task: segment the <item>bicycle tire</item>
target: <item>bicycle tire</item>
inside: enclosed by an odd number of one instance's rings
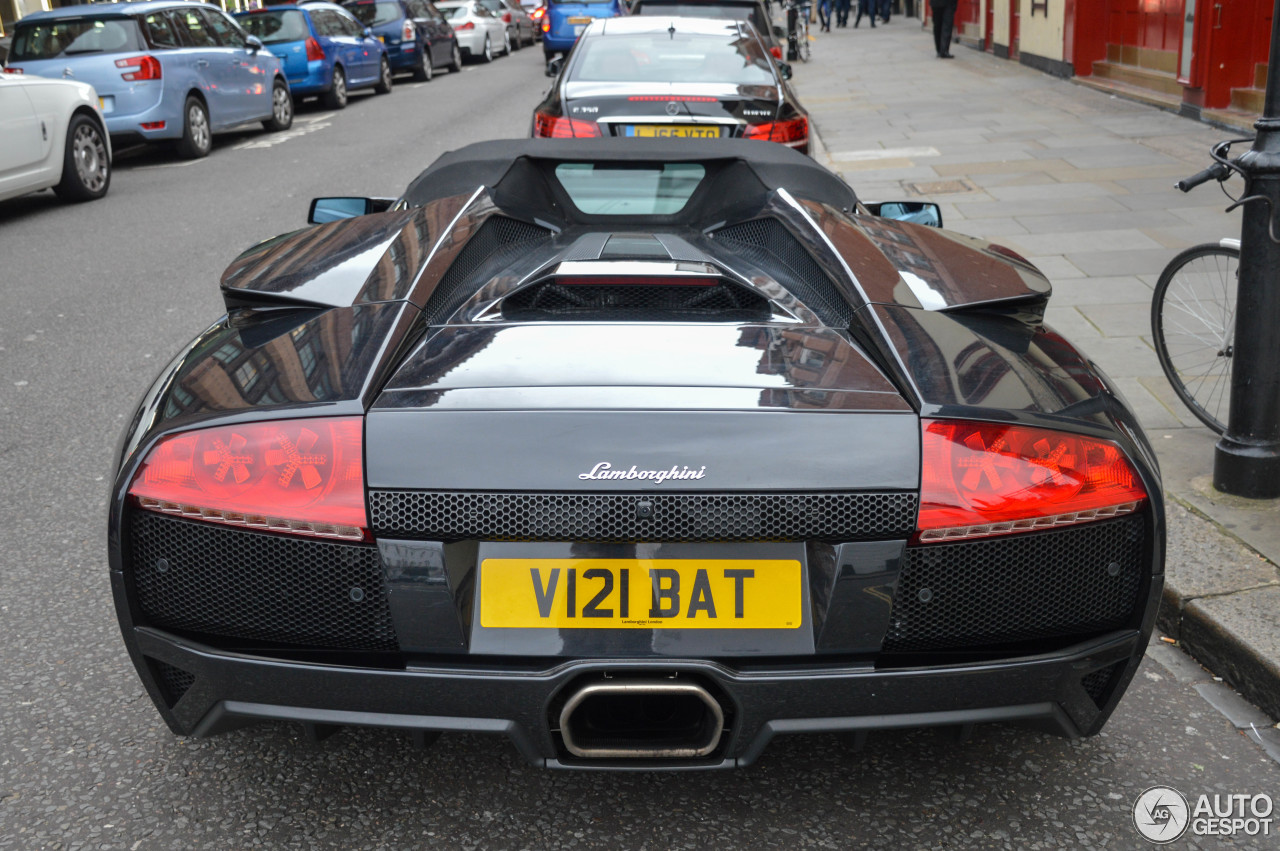
[[[1161,273],[1153,295],[1151,320],[1154,343],[1161,367],[1177,395],[1200,421],[1219,434],[1225,431],[1230,399],[1234,330],[1240,250],[1236,241],[1225,240],[1221,243],[1197,245],[1176,255]]]
[[[800,61],[807,63],[810,59],[810,47],[809,24],[808,20],[806,16],[802,29],[798,37],[798,51]]]

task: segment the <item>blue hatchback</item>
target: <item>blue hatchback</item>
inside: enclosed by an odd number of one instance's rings
[[[285,130],[293,123],[293,104],[280,61],[217,7],[195,2],[124,2],[73,6],[31,14],[16,24],[9,61],[11,72],[72,79],[92,85],[97,92],[108,132],[113,136],[147,140],[176,140],[179,152],[188,157],[204,157],[211,150],[213,132],[260,120],[268,130]]]
[[[626,14],[627,10],[624,0],[547,0],[547,10],[541,21],[544,52],[548,62],[558,53],[566,53],[571,50],[580,35],[594,19],[614,17]]]
[[[305,2],[298,4],[282,4],[237,14],[236,18],[248,33],[260,39],[283,64],[294,97],[318,95],[326,108],[335,109],[346,107],[348,91],[372,86],[379,94],[391,92],[392,72],[386,46],[346,10],[335,4],[323,2]]]

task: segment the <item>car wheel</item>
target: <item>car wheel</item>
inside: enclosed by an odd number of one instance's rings
[[[508,32],[508,42],[509,48],[508,53],[512,50],[520,50],[522,46],[522,42],[518,25],[515,31],[515,37],[513,40]]]
[[[504,29],[504,35],[503,56],[509,56],[512,52],[512,42],[510,30]]]
[[[341,66],[334,65],[330,89],[321,96],[321,100],[325,108],[336,110],[346,108],[348,96],[345,74]]]
[[[493,58],[493,52],[489,36],[486,35],[481,56],[481,61],[487,63],[492,62]]]
[[[451,60],[448,69],[451,73],[457,73],[462,71],[462,59],[460,49],[455,40],[452,47]]]
[[[110,182],[111,172],[103,132],[93,120],[84,115],[75,115],[68,126],[61,181],[53,188],[58,197],[66,201],[85,201],[99,198],[106,194]]]
[[[294,110],[292,97],[284,81],[278,79],[273,83],[272,100],[272,118],[263,121],[264,128],[270,132],[279,132],[287,130],[291,127],[293,122]]]
[[[387,94],[391,92],[393,84],[393,77],[391,68],[388,60],[383,56],[380,65],[380,74],[378,83],[375,85],[374,90],[376,94]]]
[[[176,145],[180,156],[191,159],[202,158],[210,153],[212,146],[212,135],[207,108],[201,99],[193,95],[188,95],[184,107],[184,120],[183,135]]]
[[[429,82],[433,77],[433,63],[430,57],[430,46],[425,44],[422,53],[422,57],[420,65],[412,69],[412,79],[416,82]]]

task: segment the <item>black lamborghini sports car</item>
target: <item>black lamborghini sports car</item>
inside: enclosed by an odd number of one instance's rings
[[[312,734],[351,724],[399,728],[425,740],[442,730],[504,733],[527,758],[544,766],[714,768],[749,764],[777,734],[1017,721],[1073,737],[1099,732],[1141,660],[1161,593],[1164,531],[1160,481],[1151,448],[1106,376],[1041,320],[1051,287],[1034,267],[1012,251],[902,217],[940,224],[932,204],[863,205],[838,177],[786,146],[745,141],[592,139],[483,142],[440,157],[396,199],[317,199],[310,228],[267,240],[237,257],[220,279],[228,311],[175,358],[146,393],[121,443],[110,518],[109,559],[123,639],[148,693],[175,734],[202,736],[263,719],[300,721]]]

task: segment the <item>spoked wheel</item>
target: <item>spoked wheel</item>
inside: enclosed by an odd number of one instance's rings
[[[1230,398],[1239,261],[1238,241],[1225,240],[1221,243],[1196,246],[1180,253],[1166,266],[1155,288],[1152,307],[1152,327],[1155,346],[1161,366],[1176,393],[1200,421],[1218,433],[1225,432]]]
[[[81,201],[97,199],[106,194],[110,183],[111,173],[104,134],[97,124],[85,115],[75,115],[69,125],[61,181],[54,187],[54,191],[60,198],[70,201]]]

